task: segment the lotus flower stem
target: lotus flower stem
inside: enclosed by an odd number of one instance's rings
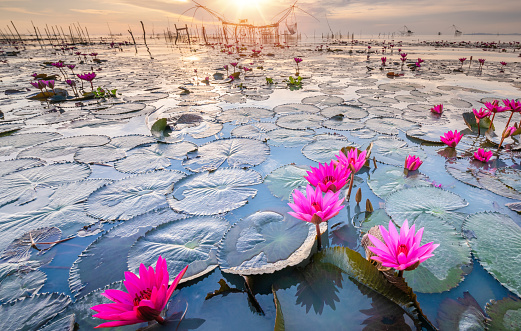
[[[347,201],[349,202],[350,200],[350,195],[352,190],[354,179],[354,175],[356,171],[355,170],[352,164],[349,165],[351,171],[350,182],[348,192],[346,196]]]
[[[494,112],[491,119],[491,122],[488,129],[490,129],[492,126],[494,119],[496,113]]]
[[[398,277],[404,278],[403,277],[404,270],[399,270],[398,275]]]
[[[317,224],[315,224],[316,228],[317,238],[317,247],[318,251],[321,251],[321,239],[320,226],[317,222]]]
[[[512,117],[514,112],[512,111],[511,110],[511,114],[509,118],[505,127],[505,129],[507,129]]]

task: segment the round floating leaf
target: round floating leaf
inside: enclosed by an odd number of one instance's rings
[[[343,147],[350,146],[357,147],[357,145],[348,141],[345,137],[341,136],[336,137],[332,136],[322,136],[302,148],[302,152],[304,156],[305,156],[313,161],[322,163],[325,162],[329,162],[333,159],[336,159],[335,154],[336,156]]]
[[[360,107],[347,105],[339,105],[325,108],[320,111],[322,115],[327,118],[335,117],[341,115],[346,118],[354,120],[358,120],[364,118],[368,115],[368,112]]]
[[[54,140],[37,145],[24,150],[18,154],[18,158],[23,157],[55,158],[76,153],[80,148],[87,147],[91,147],[104,145],[110,142],[110,137],[99,135],[86,135],[84,136],[76,136],[63,138]]]
[[[374,156],[378,162],[398,166],[403,166],[407,156],[412,155],[418,156],[423,161],[427,156],[425,152],[418,146],[407,146],[406,142],[400,139],[391,138],[385,137],[381,137],[373,141],[374,145],[372,152],[372,156]]]
[[[401,131],[405,132],[412,129],[416,129],[420,127],[419,125],[413,122],[402,119],[394,118],[379,117],[377,118],[371,118],[365,122],[366,127],[376,132],[383,134],[393,135],[397,135]]]
[[[279,213],[268,211],[262,211],[251,215],[233,225],[225,235],[219,249],[218,257],[220,267],[224,272],[245,275],[272,273],[286,267],[296,265],[308,257],[315,242],[316,233],[315,228],[308,223],[295,219],[287,219]],[[324,222],[321,231],[325,231],[326,224]]]
[[[498,169],[496,173],[497,177],[502,183],[519,192],[521,192],[521,172],[519,169],[509,168],[500,168],[502,169]]]
[[[35,330],[42,326],[67,307],[70,303],[70,297],[65,295],[56,293],[45,293],[7,303],[0,306],[0,328],[3,330]]]
[[[502,214],[493,212],[483,212],[470,215],[464,220],[463,227],[463,231],[471,231],[472,235],[469,241],[474,255],[482,266],[486,270],[504,286],[517,295],[521,296],[521,280],[519,276],[521,273],[521,263],[513,263],[512,259],[521,255],[521,229],[509,216]]]
[[[478,173],[482,170],[486,170],[489,168],[487,164],[480,162],[475,161],[474,159],[464,158],[454,158],[448,159],[445,164],[446,171],[450,174],[455,178],[469,185],[481,188],[484,188],[478,181],[476,177]]]
[[[400,190],[388,195],[386,200],[385,207],[386,211],[396,222],[400,224],[407,218],[411,224],[418,216],[425,214],[433,215],[439,217],[443,217],[453,210],[465,207],[469,204],[463,199],[454,193],[432,186],[421,186]]]
[[[359,98],[358,101],[364,104],[366,104],[372,106],[388,106],[388,105],[397,103],[397,100],[396,100],[392,98],[375,95],[377,96],[364,96]]]
[[[299,130],[312,129],[316,129],[322,127],[321,123],[325,118],[319,115],[307,113],[301,113],[299,114],[294,114],[282,116],[276,121],[276,124],[281,127],[288,129]]]
[[[354,120],[346,118],[341,115],[337,115],[330,118],[322,123],[323,126],[332,130],[347,131],[359,130],[365,127],[364,123],[363,123],[358,120]]]
[[[509,198],[519,200],[521,199],[521,192],[517,191],[506,185],[501,181],[500,182],[499,177],[489,172],[483,171],[478,171],[475,175],[478,182],[482,187],[496,194]]]
[[[131,247],[138,238],[142,236],[148,231],[153,229],[162,224],[185,218],[185,216],[175,212],[169,208],[164,208],[141,215],[137,216],[114,227],[109,231],[100,237],[87,247],[73,264],[70,271],[69,284],[72,292],[76,292],[76,297],[81,297],[85,294],[114,282],[124,279],[124,272],[128,270],[127,259]]]
[[[38,144],[43,141],[47,141],[55,139],[62,137],[62,135],[58,133],[54,132],[36,132],[34,133],[15,134],[7,136],[0,137],[0,155],[8,155],[14,152],[18,149],[24,148]]]
[[[372,227],[382,225],[387,227],[389,222],[390,218],[387,214],[384,209],[377,209],[372,212],[362,212],[358,214],[353,217],[353,223],[355,227],[359,224],[359,227],[362,233],[367,233]]]
[[[398,169],[394,168],[377,168],[367,181],[368,185],[375,194],[381,198],[384,199],[390,194],[401,189],[419,186],[431,186],[431,184],[426,176],[418,172],[405,176],[403,169]]]
[[[24,297],[29,297],[38,293],[39,290],[44,286],[47,276],[41,271],[38,270],[27,273],[16,273],[6,277],[0,283],[0,302],[6,302],[18,299]]]
[[[488,319],[486,318],[482,308],[470,294],[469,292],[464,292],[463,297],[456,300],[448,298],[442,301],[438,314],[437,320],[440,330],[459,330],[463,329],[468,330],[485,330],[485,324]]]
[[[198,151],[190,155],[188,160],[183,161],[183,166],[194,172],[200,172],[218,169],[226,160],[230,167],[248,167],[257,165],[265,161],[270,152],[269,147],[265,144],[257,140],[242,138],[231,138],[212,141],[199,147]]]
[[[128,261],[129,271],[138,272],[141,263],[154,266],[159,255],[168,260],[168,273],[176,276],[185,266],[190,266],[183,277],[182,282],[195,279],[211,271],[217,267],[217,260],[216,256],[218,244],[229,226],[228,222],[221,218],[205,216],[189,218],[168,223],[149,231],[135,242],[129,252]]]
[[[319,95],[315,96],[307,97],[303,98],[301,102],[304,104],[312,104],[321,107],[328,106],[332,106],[340,104],[344,102],[344,99],[340,97],[336,96],[324,95]]]
[[[16,159],[0,162],[0,177],[9,173],[30,168],[43,165],[46,163],[38,158],[19,158],[21,159]]]
[[[425,293],[438,293],[449,290],[457,286],[468,272],[463,270],[471,264],[470,249],[466,240],[450,225],[446,223],[440,218],[433,215],[424,213],[418,216],[414,222],[409,222],[410,225],[415,224],[417,229],[424,228],[422,243],[432,242],[441,245],[433,252],[434,256],[421,263],[419,267],[412,271],[408,271],[404,273],[405,279],[414,291]]]
[[[130,153],[133,153],[120,161],[115,162],[114,166],[119,172],[136,173],[141,173],[154,170],[159,170],[167,168],[172,165],[170,159],[182,160],[188,153],[197,150],[197,145],[190,142],[184,141],[177,143],[170,144],[162,143],[158,143],[151,146],[134,148]]]
[[[173,194],[168,199],[169,204],[172,209],[181,212],[198,215],[213,215],[223,213],[240,207],[247,203],[249,198],[253,198],[256,194],[258,190],[246,187],[262,183],[261,176],[257,171],[233,168],[225,168],[210,172],[206,172],[193,175],[187,177],[176,185],[176,189]]]
[[[61,237],[61,231],[55,227],[48,227],[46,228],[42,228],[31,231],[25,234],[11,243],[2,254],[1,258],[13,262],[28,260],[33,252],[34,253],[42,254],[49,249],[54,245],[46,243],[58,241]]]
[[[141,103],[125,103],[127,104],[122,104],[114,105],[110,107],[98,110],[93,112],[94,114],[99,115],[116,115],[134,112],[139,111],[145,108],[147,104]]]
[[[294,147],[303,145],[313,140],[313,136],[315,135],[315,131],[311,130],[301,130],[281,129],[277,129],[268,132],[267,135],[268,139],[267,143],[272,146]]]
[[[126,136],[123,136],[111,138],[111,142],[107,145],[95,147],[83,148],[76,152],[74,159],[79,162],[88,163],[106,163],[119,160],[125,157],[128,150],[140,145],[157,142],[155,138],[151,136],[137,135],[130,135]]]
[[[268,138],[267,132],[274,130],[278,128],[275,123],[267,122],[263,122],[259,123],[255,123],[255,124],[239,126],[231,131],[231,136],[233,137],[248,138],[260,140],[265,142]]]
[[[224,123],[231,122],[236,125],[240,124],[244,124],[253,121],[257,121],[263,118],[273,117],[273,112],[267,109],[252,107],[244,107],[240,108],[232,109],[222,112],[216,119]]]
[[[320,108],[314,105],[310,104],[297,103],[294,103],[290,104],[285,104],[277,106],[272,110],[276,113],[292,113],[301,112],[312,113],[316,113],[320,111]]]
[[[38,330],[39,331],[53,331],[57,330],[64,331],[74,331],[75,325],[75,316],[74,314],[70,314],[50,324],[45,325],[44,327]]]
[[[486,311],[490,319],[487,324],[489,330],[521,330],[521,299],[513,297],[508,297],[501,300],[497,301],[492,300],[489,304],[487,302]]]
[[[39,187],[52,187],[64,182],[80,180],[86,178],[90,175],[91,171],[88,165],[77,163],[56,163],[39,167],[35,167],[19,171],[5,175],[0,182],[0,206],[16,201],[21,204],[33,200],[36,195],[35,190]]]
[[[299,166],[291,164],[276,169],[266,176],[264,182],[268,187],[270,191],[274,196],[285,200],[289,200],[292,192],[296,189],[307,186],[308,182],[303,176],[307,176],[307,172],[312,170],[307,166]]]
[[[127,220],[137,215],[142,214],[151,210],[165,207],[167,204],[165,195],[171,192],[175,183],[186,175],[177,171],[160,170],[153,172],[137,175],[120,180],[101,188],[90,195],[87,202],[88,209],[88,213],[97,218],[105,220]]]

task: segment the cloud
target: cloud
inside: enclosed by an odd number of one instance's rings
[[[91,9],[70,9],[70,11],[72,11],[82,13],[98,15],[121,14],[120,13],[122,12],[110,10]]]
[[[48,15],[48,14],[40,12],[32,12],[27,10],[23,8],[15,7],[1,7],[2,10],[19,13],[26,14],[37,15],[41,15],[45,16]]]

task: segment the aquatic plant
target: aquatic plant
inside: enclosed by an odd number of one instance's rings
[[[113,302],[108,304],[101,304],[90,308],[98,313],[92,317],[113,321],[100,324],[95,328],[114,327],[139,323],[155,320],[159,323],[164,323],[164,319],[160,314],[165,307],[174,291],[187,270],[188,265],[177,275],[170,287],[168,286],[169,280],[169,275],[166,260],[159,256],[156,266],[155,272],[151,265],[147,269],[143,263],[139,268],[139,277],[131,272],[125,272],[125,281],[123,282],[128,292],[108,289],[101,294]]]
[[[410,228],[406,219],[402,225],[399,233],[391,220],[389,220],[389,231],[383,226],[379,226],[380,232],[384,240],[384,244],[375,236],[368,234],[370,240],[375,247],[368,246],[368,249],[376,255],[371,257],[371,259],[381,263],[383,267],[393,268],[399,271],[399,276],[403,276],[403,271],[406,270],[408,271],[416,269],[420,264],[434,255],[432,253],[439,245],[432,242],[420,246],[424,228],[419,229],[415,234],[415,227],[414,223]]]
[[[302,62],[302,58],[295,57],[294,60],[297,66],[297,76],[299,72],[299,63]]]
[[[288,86],[290,89],[291,90],[297,90],[301,88],[302,88],[302,77],[300,76],[294,78],[291,76],[289,76],[288,81],[286,81]]]
[[[508,108],[500,106],[499,105],[499,101],[497,100],[492,101],[494,102],[485,102],[485,105],[488,110],[493,114],[492,116],[490,126],[489,124],[489,129],[492,127],[493,123],[496,113],[501,112],[508,110]]]
[[[233,62],[229,64],[233,66],[232,67],[234,68],[234,72],[235,74],[235,69],[238,64],[237,62]]]
[[[437,114],[441,114],[443,111],[443,104],[438,104],[440,105],[435,105],[434,107],[430,108],[431,112]]]
[[[78,93],[76,89],[76,82],[72,80],[68,79],[66,80],[66,84],[70,86],[73,91],[73,94],[74,92],[77,97],[78,95]]]
[[[44,93],[43,91],[43,87],[44,89],[46,85],[45,82],[46,81],[39,80],[35,82],[30,82],[31,85],[36,88],[40,89],[42,93]]]
[[[505,128],[502,134],[502,138],[498,147],[497,151],[498,153],[500,149],[504,140],[505,139],[516,134],[519,134],[519,128],[517,123],[515,123],[514,126],[508,127]]]
[[[480,65],[479,69],[481,70],[485,62],[485,59],[480,59],[482,58],[478,59],[478,61]]]
[[[93,82],[92,82],[95,78],[96,77],[96,73],[94,72],[90,72],[92,73],[77,74],[77,77],[83,80],[90,82],[92,91],[94,91],[93,86]]]
[[[474,158],[475,159],[482,162],[488,162],[494,153],[491,151],[485,151],[484,149],[480,148],[479,147],[478,151],[473,154]]]
[[[517,112],[521,112],[521,102],[516,101],[513,99],[511,100],[507,99],[503,99],[503,104],[506,106],[504,107],[506,111],[511,111],[511,114],[506,124],[505,129],[508,127],[514,113]]]
[[[491,112],[482,108],[478,109],[480,110],[473,109],[473,112],[475,116],[477,127],[478,125],[478,137],[480,134],[480,124],[479,126],[480,119],[486,118],[486,117],[490,116]]]
[[[367,157],[367,151],[360,151],[356,148],[352,148],[345,153],[342,149],[339,154],[335,155],[338,161],[339,165],[344,167],[350,169],[351,173],[350,182],[349,188],[346,197],[349,202],[352,189],[354,181],[354,176],[364,165],[366,161]]]
[[[332,160],[329,164],[325,163],[323,164],[319,163],[319,168],[310,167],[312,171],[307,171],[307,176],[303,176],[309,183],[315,187],[319,187],[322,192],[332,191],[334,193],[338,191],[344,187],[352,171],[349,168],[341,166],[336,166],[334,161]]]
[[[405,160],[404,168],[407,170],[411,171],[415,171],[416,170],[420,167],[423,162],[418,156],[412,155],[408,155]]]
[[[382,66],[385,66],[386,65],[387,57],[381,57]]]
[[[327,191],[324,196],[322,190],[318,186],[315,190],[309,183],[306,188],[306,196],[296,188],[292,194],[294,203],[287,203],[294,212],[287,212],[292,216],[301,220],[315,224],[317,235],[317,244],[319,251],[321,248],[321,240],[319,224],[332,218],[338,214],[340,210],[345,207],[341,205],[344,199],[339,199],[340,192],[333,193],[332,191]]]
[[[446,144],[450,147],[456,147],[456,146],[459,142],[463,136],[464,135],[456,130],[453,131],[449,131],[443,134],[445,135],[441,136],[440,135],[440,140],[444,143]]]
[[[461,69],[464,63],[467,58],[459,58],[459,60],[461,64]]]

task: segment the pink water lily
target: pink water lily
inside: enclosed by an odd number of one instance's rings
[[[480,108],[479,110],[473,109],[473,112],[475,116],[477,127],[478,125],[478,135],[480,135],[480,119],[482,119],[490,116],[491,114],[491,113],[488,109]]]
[[[384,243],[372,235],[368,234],[369,239],[376,247],[369,246],[368,249],[376,255],[370,258],[383,264],[382,266],[396,269],[401,271],[413,268],[433,256],[432,252],[440,245],[432,242],[420,246],[424,228],[421,228],[415,235],[415,224],[409,229],[407,220],[404,221],[399,234],[391,219],[389,222],[389,231],[386,230],[384,226],[380,226],[380,231],[384,240]]]
[[[334,193],[338,191],[343,187],[344,187],[351,173],[352,172],[348,168],[341,166],[336,166],[333,160],[329,163],[319,164],[319,168],[310,167],[312,171],[307,171],[308,176],[304,176],[308,181],[312,185],[320,188],[322,192],[332,191]]]
[[[387,59],[387,57],[381,57],[381,61],[383,66],[385,66]]]
[[[450,147],[456,147],[456,146],[459,142],[463,136],[464,135],[456,130],[453,131],[449,131],[444,134],[443,136],[440,136],[440,140],[444,143],[448,145]]]
[[[337,215],[344,206],[342,206],[343,198],[339,199],[340,192],[333,193],[332,191],[327,191],[324,196],[319,186],[314,190],[312,186],[308,184],[306,188],[306,196],[296,188],[292,194],[294,203],[288,203],[288,204],[294,212],[288,212],[290,215],[301,220],[315,224],[318,241],[317,243],[319,251],[321,247],[321,241],[319,224],[328,220]]]
[[[485,151],[484,149],[480,148],[479,147],[478,151],[473,154],[474,158],[479,161],[484,162],[488,162],[494,153],[491,151]]]
[[[341,152],[337,155],[335,155],[338,160],[343,166],[348,168],[352,167],[352,171],[355,173],[359,171],[362,168],[366,161],[366,157],[367,151],[362,151],[360,154],[357,148],[353,148],[349,150],[347,155]]]
[[[430,108],[431,112],[437,114],[441,114],[443,111],[443,104],[438,104],[440,105],[435,105],[434,107]]]
[[[155,273],[152,266],[146,267],[141,263],[139,270],[139,277],[131,272],[125,272],[125,281],[123,282],[128,292],[117,290],[109,289],[101,294],[114,303],[101,304],[90,308],[98,313],[92,317],[113,321],[100,324],[95,328],[114,327],[139,323],[155,320],[162,324],[164,320],[160,315],[187,269],[188,265],[180,272],[169,287],[169,275],[167,268],[166,260],[159,256],[156,266]]]
[[[421,165],[423,162],[420,158],[414,155],[412,156],[410,155],[406,157],[405,162],[404,168],[408,170],[413,171],[417,170]]]

